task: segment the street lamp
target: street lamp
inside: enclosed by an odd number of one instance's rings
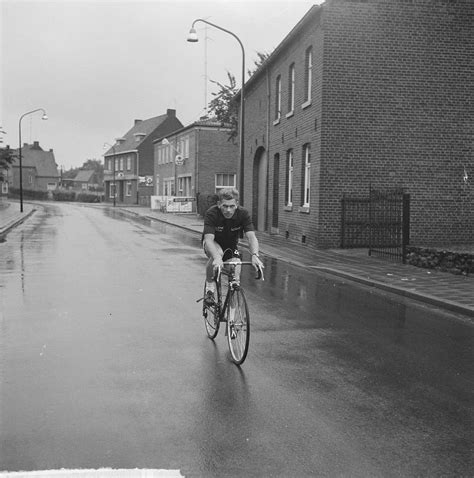
[[[43,108],[40,108],[27,112],[22,115],[19,120],[19,171],[20,175],[19,179],[20,187],[20,212],[23,212],[23,194],[22,173],[22,150],[21,127],[21,122],[24,117],[33,113],[40,111],[44,112],[43,113],[42,119],[47,121],[48,117]]]
[[[189,42],[198,42],[198,38],[196,30],[194,27],[197,22],[201,22],[207,24],[227,33],[234,37],[238,42],[241,48],[242,54],[242,71],[240,99],[240,109],[239,140],[240,153],[239,158],[239,181],[240,201],[243,205],[244,191],[244,94],[245,72],[245,51],[242,43],[238,36],[232,32],[208,21],[203,19],[197,19],[193,21],[187,40]]]
[[[116,184],[115,180],[116,174],[115,162],[116,160],[115,156],[116,154],[115,147],[105,142],[103,146],[105,150],[106,146],[113,150],[113,193],[114,191],[113,198],[113,205],[115,208],[116,204]],[[109,194],[110,196],[110,191]]]

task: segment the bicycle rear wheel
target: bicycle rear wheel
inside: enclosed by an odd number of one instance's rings
[[[249,346],[250,332],[250,320],[248,308],[244,293],[242,289],[239,288],[232,291],[227,308],[227,321],[226,325],[227,329],[227,340],[232,361],[238,365],[243,363],[247,355]]]
[[[203,303],[203,308],[202,312],[206,331],[207,334],[210,339],[214,339],[217,335],[219,330],[219,294],[216,286],[216,298],[215,296],[216,303],[213,305],[206,305],[205,299],[206,297],[206,284],[204,284],[204,288],[203,295],[204,298]]]

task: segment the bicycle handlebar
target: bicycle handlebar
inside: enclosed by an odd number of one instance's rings
[[[226,266],[230,266],[235,268],[236,266],[247,265],[251,265],[255,267],[253,263],[248,261],[242,261],[238,262],[224,262],[224,267]],[[264,280],[263,270],[261,266],[257,266],[257,274],[255,277],[256,280]],[[215,274],[215,279],[218,281],[222,272],[225,274],[229,275],[229,272],[225,271],[222,266],[220,267],[219,267]]]

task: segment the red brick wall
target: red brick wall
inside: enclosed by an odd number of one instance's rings
[[[302,31],[283,48],[267,70],[269,91],[265,72],[249,86],[246,96],[245,198],[247,207],[252,210],[253,162],[256,149],[263,146],[268,152],[269,212],[265,229],[270,229],[274,208],[278,207],[278,232],[299,240],[304,235],[308,244],[323,247],[337,247],[340,242],[340,201],[343,194],[366,196],[370,185],[380,189],[403,187],[411,196],[411,244],[432,244],[474,241],[474,161],[474,73],[474,2],[467,0],[329,0]],[[302,145],[311,142],[312,158],[310,212],[300,210],[301,199]],[[292,211],[285,211],[284,203],[286,150],[294,150],[294,198]],[[313,48],[313,73],[312,104],[303,110],[304,54],[310,44]],[[293,61],[296,67],[296,106],[294,116],[287,118],[288,67]],[[282,117],[279,124],[273,125],[275,80],[279,74],[282,79]],[[280,154],[279,203],[273,205],[273,156]],[[463,182],[464,167],[469,175],[469,182]],[[271,120],[267,123],[267,97]]]

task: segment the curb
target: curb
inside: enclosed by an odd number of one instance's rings
[[[29,218],[32,214],[36,212],[36,211],[35,207],[33,209],[26,213],[22,216],[20,216],[10,221],[7,225],[0,229],[0,239],[2,239],[15,227],[19,225]]]
[[[461,305],[444,300],[438,299],[435,297],[410,291],[393,285],[389,285],[372,279],[366,279],[362,277],[332,269],[323,267],[314,266],[313,268],[329,274],[348,279],[361,284],[379,289],[411,299],[426,303],[455,313],[459,313],[474,318],[474,310],[470,308],[466,308]]]

